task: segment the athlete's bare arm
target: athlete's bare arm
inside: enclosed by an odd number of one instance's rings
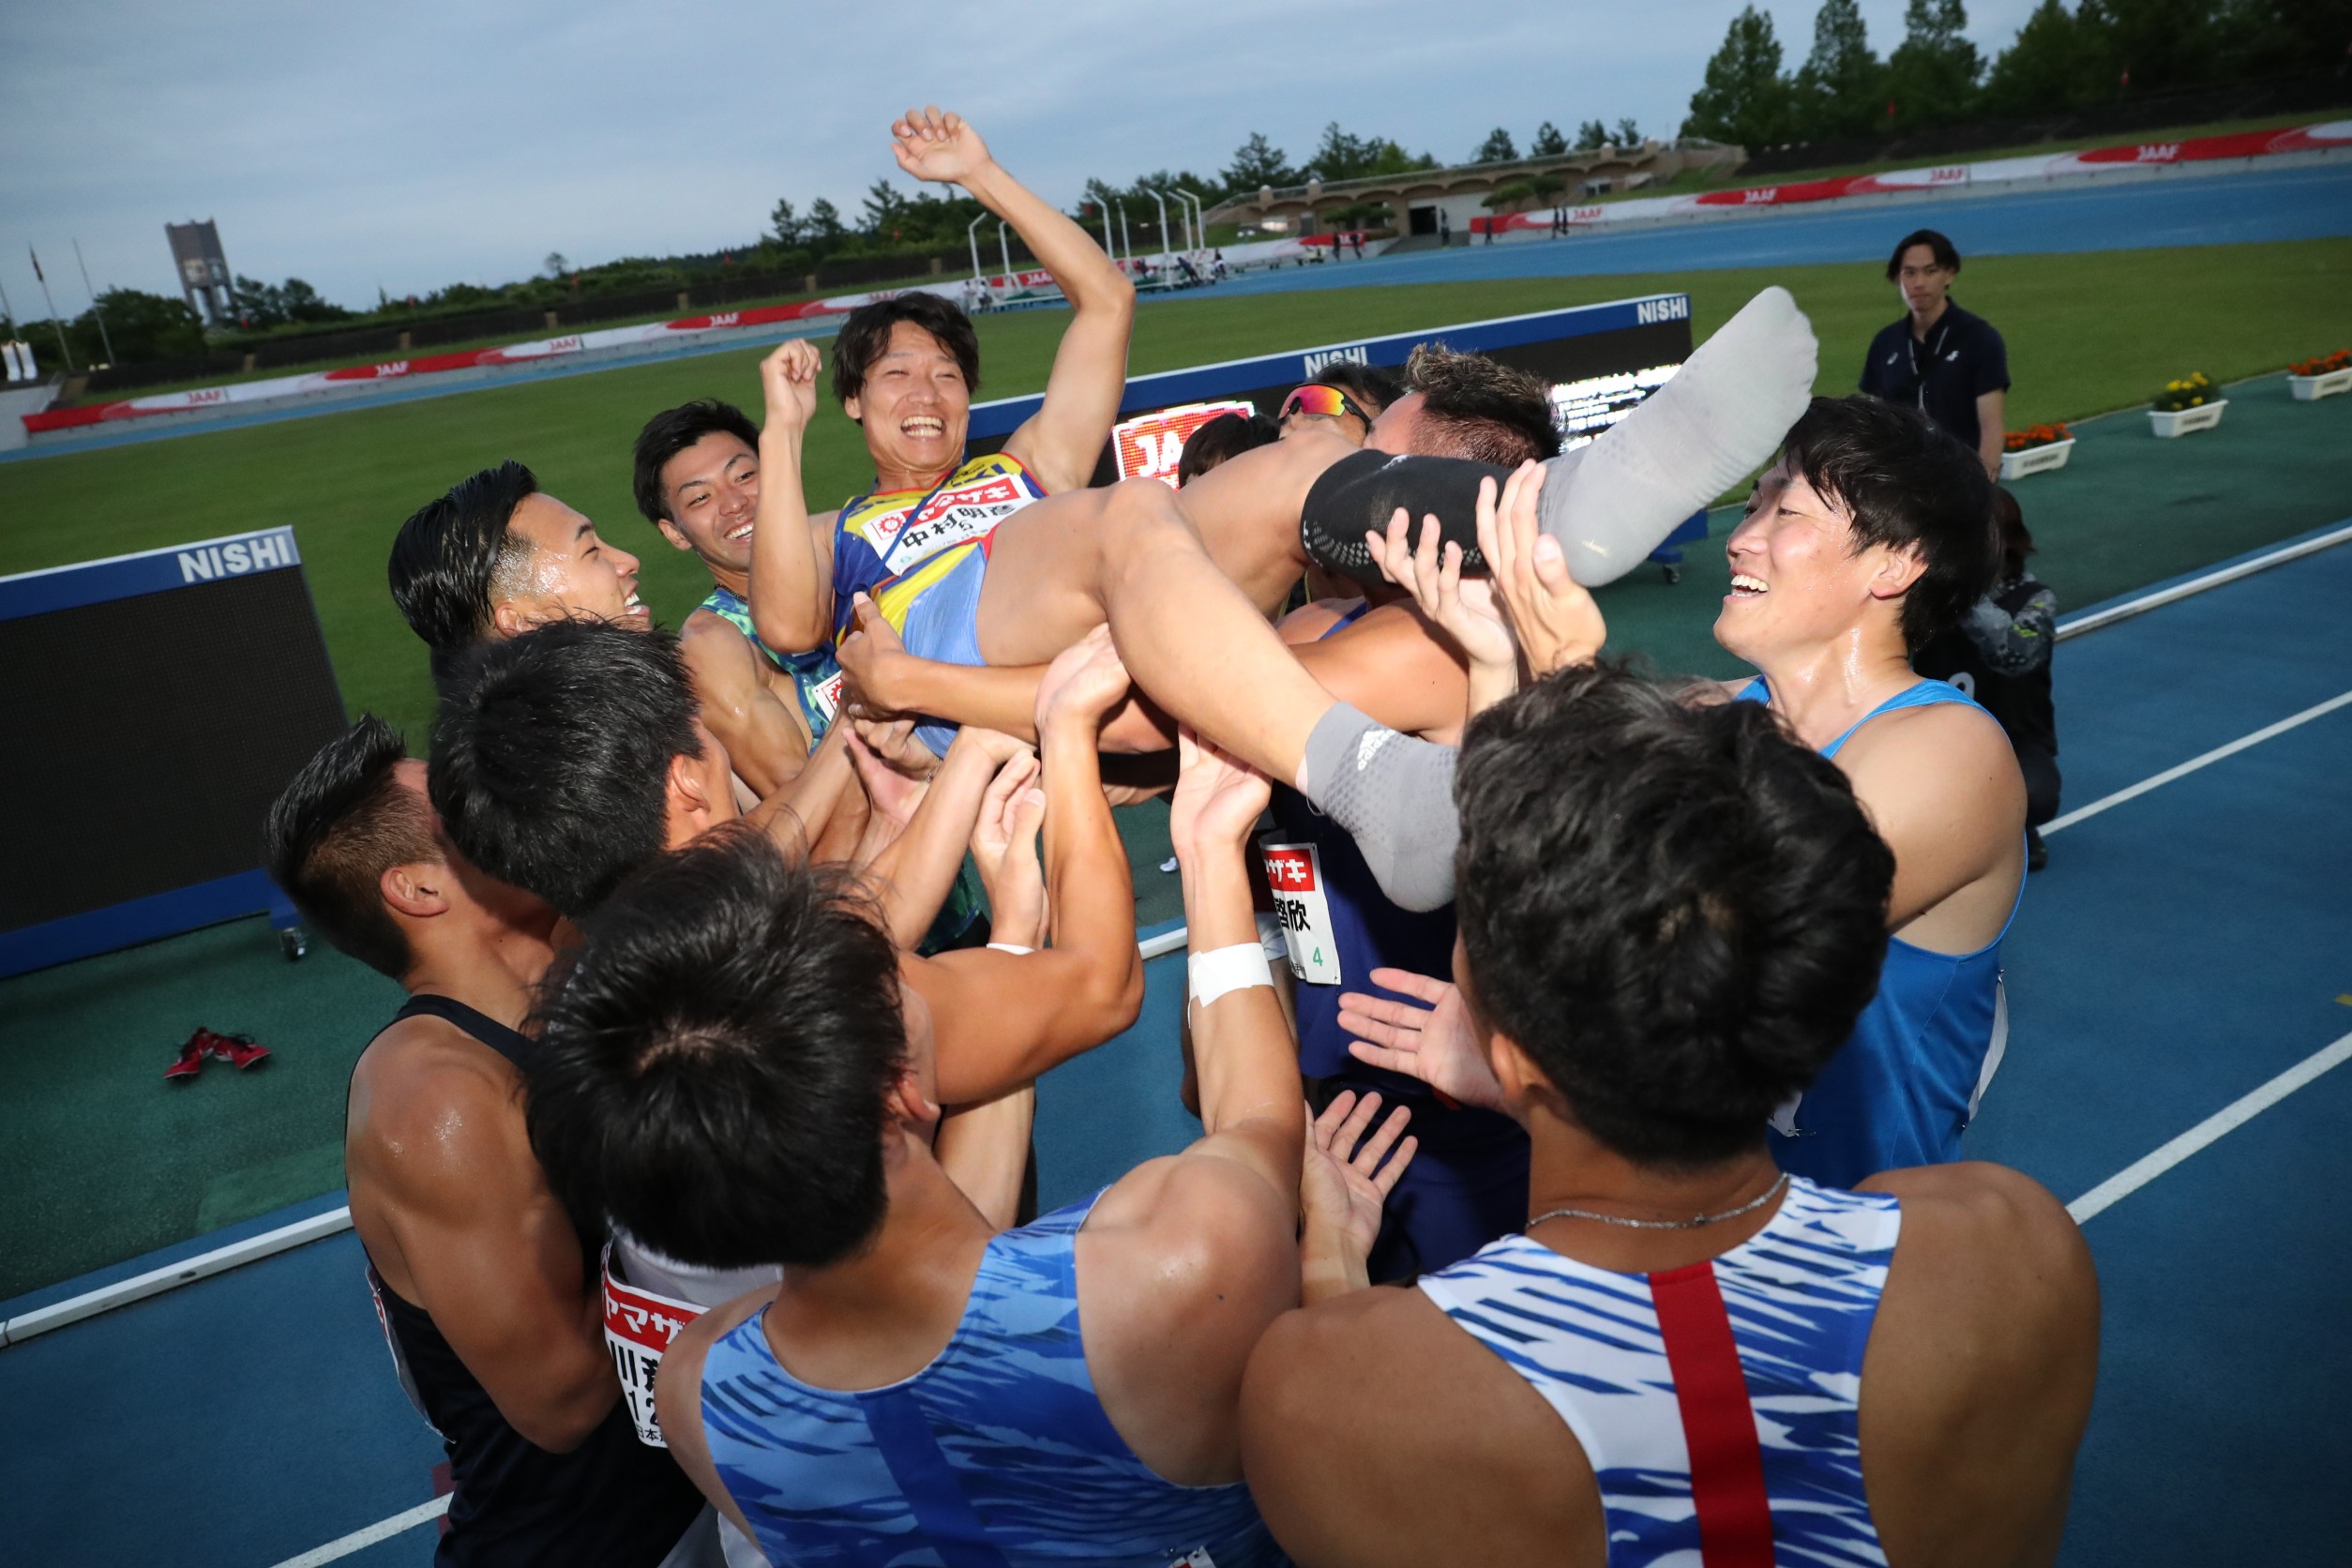
[[[763,800],[786,787],[798,776],[811,750],[811,737],[795,702],[786,702],[766,679],[767,663],[735,625],[700,609],[686,618],[679,643],[706,724],[725,746],[735,773]]]
[[[539,1447],[561,1454],[576,1448],[608,1414],[619,1395],[573,1224],[547,1187],[520,1115],[518,1075],[508,1063],[442,1018],[416,1016],[398,1022],[369,1047],[351,1087],[346,1153],[354,1224],[386,1287],[427,1313],[515,1430]]]
[[[903,947],[912,947],[922,939],[938,914],[959,872],[987,792],[1000,769],[1029,748],[1000,732],[969,726],[961,729],[926,788],[900,833],[871,861],[869,870],[880,886],[892,936]],[[887,766],[852,736],[861,772],[870,779],[890,773]]]
[[[908,111],[893,126],[894,154],[903,171],[919,179],[956,184],[1011,226],[1055,280],[1073,308],[1038,412],[1009,436],[1003,449],[1019,460],[1050,493],[1078,489],[1090,484],[1123,395],[1135,302],[1133,285],[1078,224],[1020,185],[995,161],[976,131],[958,115],[933,108]]]
[[[1991,716],[1965,704],[1948,703],[1885,714],[1855,732],[1834,760],[1896,858],[1896,876],[1889,911],[1889,927],[1913,945],[1946,953],[1970,953],[1995,940],[2008,921],[2024,872],[2025,790],[2013,747]]]
[[[1133,1022],[1141,1005],[1142,972],[1134,932],[1134,895],[1125,852],[1102,788],[1096,747],[1101,716],[1125,697],[1129,680],[1102,637],[1059,659],[1041,691],[1042,771],[1048,804],[1044,833],[1050,947],[1024,956],[986,949],[951,952],[930,958],[901,955],[901,979],[923,994],[934,1018],[939,1098],[942,1104],[962,1104],[992,1096],[1112,1037]]]
[[[761,642],[781,653],[802,653],[828,643],[834,632],[830,520],[821,531],[806,509],[804,451],[807,429],[815,413],[821,356],[813,342],[792,339],[765,356],[760,370],[766,413],[760,438],[760,498],[755,517],[751,570],[746,602]]]
[[[1271,987],[1254,984],[1189,1009],[1203,1137],[1184,1153],[1142,1165],[1103,1195],[1078,1238],[1079,1308],[1088,1327],[1088,1365],[1107,1413],[1136,1453],[1166,1479],[1191,1485],[1229,1482],[1241,1474],[1237,1414],[1242,1371],[1266,1325],[1298,1300],[1297,1198],[1304,1128],[1294,1043]],[[1269,793],[1266,781],[1185,738],[1183,772],[1170,808],[1170,834],[1182,870],[1190,948],[1195,955],[1259,944],[1244,848]]]

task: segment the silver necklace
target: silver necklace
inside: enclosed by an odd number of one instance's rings
[[[1757,1210],[1780,1193],[1790,1179],[1783,1171],[1772,1184],[1756,1198],[1736,1207],[1711,1214],[1700,1214],[1687,1220],[1651,1220],[1628,1217],[1572,1207],[1555,1208],[1528,1221],[1525,1230],[1530,1231],[1535,1226],[1555,1218],[1574,1217],[1622,1228],[1654,1230],[1675,1230],[1699,1229],[1741,1216]]]

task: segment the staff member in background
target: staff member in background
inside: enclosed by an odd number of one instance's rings
[[[1873,339],[1858,388],[1865,394],[1919,407],[1932,421],[1976,450],[1990,475],[1998,478],[2003,447],[2006,392],[2010,384],[2004,340],[1993,325],[1952,302],[1948,292],[1962,264],[1952,240],[1937,231],[1922,229],[1903,238],[1887,265],[1887,279],[1900,287],[1908,314],[1883,329]]]
[[[2038,830],[2058,813],[2061,788],[2052,692],[2051,662],[2056,638],[2056,595],[2029,572],[2025,559],[2036,550],[2013,494],[1997,486],[1993,505],[2003,556],[1999,581],[1959,622],[1930,640],[1913,656],[1916,672],[1952,684],[1990,712],[2009,736],[2027,787],[2028,868],[2038,871],[2047,864],[2047,852]]]

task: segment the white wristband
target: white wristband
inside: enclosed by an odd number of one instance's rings
[[[1193,952],[1188,958],[1188,982],[1191,1000],[1204,1008],[1230,992],[1254,987],[1273,987],[1271,967],[1259,943],[1246,942],[1204,952]]]
[[[1016,956],[1026,956],[1033,953],[1035,948],[1003,942],[992,942],[987,944],[988,948]]]

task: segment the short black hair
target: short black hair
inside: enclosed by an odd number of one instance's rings
[[[1207,421],[1194,430],[1186,439],[1181,454],[1177,473],[1178,488],[1236,456],[1280,440],[1280,426],[1262,414],[1228,413]]]
[[[1415,346],[1405,372],[1408,389],[1423,394],[1422,420],[1440,440],[1426,455],[1450,456],[1508,467],[1558,455],[1562,446],[1546,382],[1530,372],[1504,365],[1483,354],[1453,352],[1440,341]]]
[[[760,430],[738,407],[715,398],[691,401],[656,415],[642,429],[635,443],[633,461],[633,494],[640,512],[653,524],[671,520],[660,475],[668,461],[713,433],[729,433],[743,441],[757,455]]]
[[[1993,496],[1994,513],[2001,552],[2001,580],[2006,580],[2022,576],[2026,570],[2027,557],[2035,552],[2037,546],[2024,521],[2021,505],[2008,488],[1996,484]]]
[[[1395,369],[1347,359],[1332,360],[1306,384],[1332,386],[1345,393],[1374,418],[1408,390],[1404,376]]]
[[[846,867],[790,863],[763,833],[736,822],[654,861],[631,878],[584,924],[585,942],[544,996],[538,1049],[526,1070],[528,1136],[553,1190],[572,1214],[604,1214],[653,1249],[700,1268],[819,1267],[851,1254],[878,1229],[886,1210],[883,1143],[889,1093],[908,1055],[895,946]]]
[[[624,877],[667,846],[667,776],[673,758],[702,755],[696,700],[673,633],[639,632],[594,620],[563,620],[469,650],[446,673],[432,735],[428,791],[452,843],[484,872],[533,894],[576,922],[606,897]]]
[[[929,334],[959,364],[969,394],[976,395],[980,384],[979,351],[975,329],[967,314],[945,297],[924,292],[910,292],[860,306],[848,314],[835,341],[833,386],[837,400],[843,402],[861,394],[867,373],[888,348],[893,327],[899,322],[912,323]]]
[[[2000,563],[1998,535],[1994,520],[1994,486],[1978,455],[1915,408],[1859,394],[1838,399],[1816,397],[1786,438],[1781,460],[1821,497],[1849,513],[1856,549],[1876,545],[1916,549],[1925,568],[1904,596],[1899,624],[1907,647],[1915,650],[1959,619],[1995,585]]]
[[[528,468],[511,459],[468,476],[405,520],[394,540],[387,570],[391,594],[413,630],[438,655],[446,656],[486,636],[490,628],[494,587],[501,578],[525,570],[533,549],[527,540],[510,530],[511,517],[524,499],[537,490],[536,478]]]
[[[1961,258],[1952,240],[1940,232],[1922,228],[1907,235],[1896,246],[1887,264],[1886,277],[1889,281],[1895,281],[1899,277],[1903,257],[1907,250],[1915,246],[1925,245],[1930,249],[1937,264],[1955,274],[1961,269]]]
[[[263,865],[310,926],[337,949],[396,980],[404,977],[414,959],[405,935],[384,907],[380,883],[384,872],[399,865],[441,863],[431,811],[425,801],[399,782],[393,770],[407,756],[404,739],[371,712],[319,749],[282,790],[268,809],[264,831]]]
[[[1571,667],[1479,715],[1466,730],[1455,785],[1462,835],[1456,861],[1457,911],[1475,1010],[1519,1046],[1560,1092],[1578,1126],[1636,1164],[1677,1168],[1711,1164],[1761,1141],[1770,1113],[1810,1081],[1845,1042],[1877,985],[1894,865],[1837,766],[1788,737],[1766,704],[1716,701],[1699,706],[1618,666]]]

